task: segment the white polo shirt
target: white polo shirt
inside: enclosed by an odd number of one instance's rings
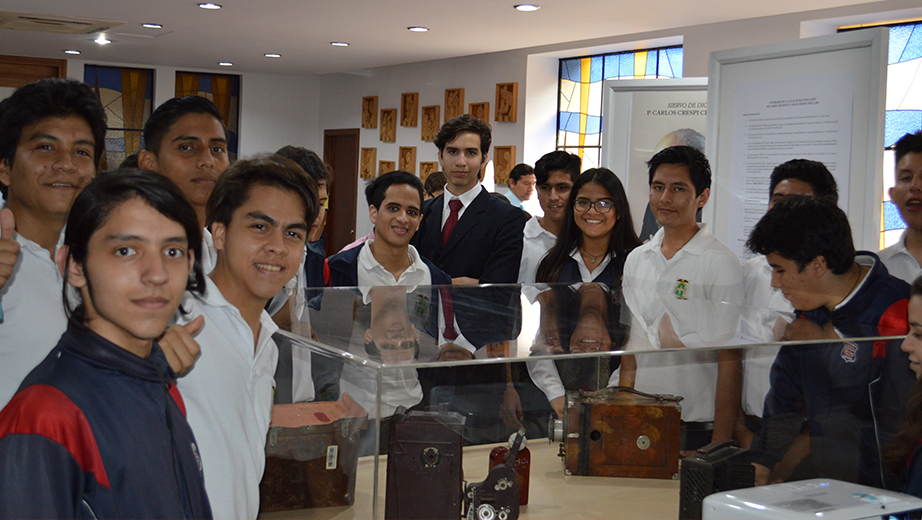
[[[534,283],[537,269],[539,264],[546,254],[557,243],[557,237],[542,227],[537,216],[533,216],[525,225],[523,235],[523,249],[519,274],[517,279],[518,283]]]
[[[879,252],[878,256],[888,270],[889,274],[905,281],[910,284],[922,273],[922,268],[919,263],[906,248],[906,235],[907,231],[904,231],[899,241],[893,245]]]
[[[201,354],[189,372],[178,379],[178,385],[186,406],[188,421],[193,430],[201,452],[206,487],[216,519],[256,519],[259,506],[259,485],[265,466],[265,448],[273,400],[274,375],[278,359],[278,350],[271,336],[279,329],[264,310],[261,314],[259,339],[255,341],[251,330],[236,307],[228,302],[211,279],[206,276],[207,290],[203,298],[188,295],[184,300],[183,308],[191,311],[179,320],[185,324],[201,314],[205,316],[204,326],[194,337],[201,347]]]
[[[371,250],[371,246],[376,240],[370,239],[362,245],[358,255],[357,276],[358,286],[365,288],[377,286],[409,286],[414,288],[420,285],[431,285],[431,273],[427,265],[423,262],[414,246],[408,245],[408,252],[409,266],[396,281],[393,274],[386,270],[375,258]],[[362,292],[366,294],[367,299],[367,291]]]
[[[646,243],[631,252],[626,260],[622,285],[625,299],[633,318],[630,347],[646,343],[654,349],[660,349],[659,328],[664,315],[668,315],[673,329],[686,348],[663,353],[640,354],[636,356],[637,366],[635,388],[644,392],[680,395],[686,399],[682,404],[682,421],[713,422],[717,375],[717,351],[697,351],[696,347],[713,347],[727,344],[736,336],[740,307],[744,301],[741,267],[736,255],[708,232],[706,224],[699,224],[699,232],[668,261],[661,252],[665,230],[661,229]],[[619,374],[615,372],[611,381],[617,382]]]
[[[0,293],[0,302],[3,308],[3,317],[0,321],[0,391],[0,408],[4,407],[13,396],[26,376],[40,363],[57,344],[66,329],[67,321],[62,299],[63,278],[49,252],[36,243],[15,232],[14,237],[20,245],[20,253],[11,276]],[[63,243],[62,231],[56,250]]]
[[[771,287],[772,269],[764,255],[758,255],[745,262],[742,267],[745,298],[745,307],[742,314],[740,344],[770,343],[776,340],[776,329],[780,319],[789,322],[793,319],[794,309],[779,289]],[[770,387],[770,369],[781,347],[775,346],[743,348],[742,397],[742,405],[745,413],[761,417],[763,411],[764,399]]]

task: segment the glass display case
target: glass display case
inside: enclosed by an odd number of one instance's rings
[[[284,404],[309,402],[308,413],[343,425],[318,453],[325,459],[308,471],[307,478],[329,483],[337,469],[356,472],[338,494],[345,499],[336,506],[261,513],[261,518],[405,518],[434,515],[439,506],[460,517],[465,494],[459,485],[487,480],[492,460],[501,464],[512,436],[523,431],[530,458],[527,481],[528,498],[517,511],[522,518],[694,518],[686,509],[690,484],[678,478],[708,460],[712,441],[735,441],[712,452],[740,446],[751,485],[753,461],[761,462],[773,481],[821,476],[871,485],[889,482],[879,453],[900,424],[915,381],[906,354],[899,349],[906,321],[892,320],[863,325],[831,316],[815,320],[796,318],[793,313],[685,297],[679,284],[667,295],[629,294],[594,283],[566,285],[508,285],[311,289],[292,298],[293,331],[279,333],[280,360],[276,376],[276,410],[282,414]],[[494,498],[486,497],[468,517],[505,520],[515,515],[501,504],[485,507]],[[284,475],[264,484],[273,488],[301,485]]]

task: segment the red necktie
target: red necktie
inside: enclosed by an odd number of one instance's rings
[[[445,223],[442,230],[442,241],[443,247],[446,245],[452,232],[456,225],[459,217],[459,212],[463,205],[461,201],[457,199],[449,201],[450,214]]]
[[[453,302],[447,287],[440,288],[440,292],[442,299],[441,303],[445,325],[445,329],[443,333],[444,338],[449,341],[454,341],[458,336],[457,332],[454,327],[454,321]],[[452,203],[457,201],[451,201]]]

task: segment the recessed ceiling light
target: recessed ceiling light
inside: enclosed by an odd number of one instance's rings
[[[209,2],[205,3],[199,3],[198,6],[199,7],[203,9],[215,10],[223,8],[222,7],[222,6],[218,4],[217,4]]]
[[[111,43],[111,40],[107,39],[104,35],[100,35],[93,41],[96,43],[100,45],[105,45]]]
[[[333,46],[344,47],[348,47],[349,45],[349,43],[345,42],[331,42],[329,43]]]
[[[67,54],[76,55],[78,55],[82,53],[78,50],[70,49],[66,50],[63,51]]]
[[[219,62],[218,64],[221,66],[225,67],[229,67],[233,66],[233,63],[231,62]]]
[[[280,58],[281,56],[281,54],[275,53],[267,53],[263,56],[270,58]]]
[[[412,32],[428,32],[430,28],[419,26],[411,26],[413,27],[408,27],[408,30]]]
[[[142,27],[152,29],[162,29],[163,26],[161,24],[151,23],[142,23]]]
[[[533,4],[519,4],[514,6],[515,9],[519,11],[528,12],[537,11],[541,7]]]

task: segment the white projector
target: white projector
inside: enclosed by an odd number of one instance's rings
[[[707,520],[726,520],[761,519],[782,520],[817,519],[844,520],[894,518],[901,513],[922,510],[922,499],[912,496],[871,487],[829,479],[812,479],[751,488],[747,488],[712,494],[704,499],[702,505],[702,519]]]

